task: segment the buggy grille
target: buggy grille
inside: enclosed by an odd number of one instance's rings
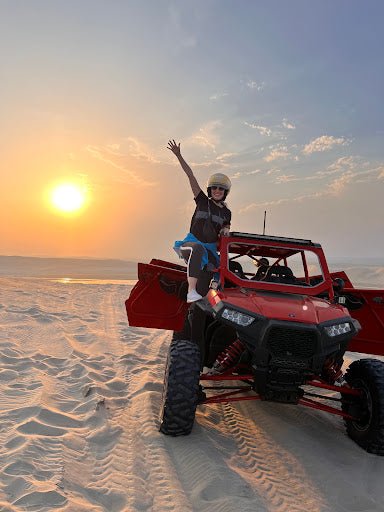
[[[291,357],[303,359],[311,357],[316,353],[317,341],[317,336],[316,331],[304,329],[296,329],[274,326],[269,331],[267,334],[267,338],[266,347],[274,356],[286,358],[287,357]]]

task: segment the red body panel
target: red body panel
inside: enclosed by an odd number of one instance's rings
[[[359,321],[362,328],[358,334],[353,338],[349,346],[349,350],[357,352],[380,355],[384,355],[384,290],[374,290],[372,289],[362,290],[354,288],[344,288],[343,294],[351,293],[353,297],[361,299],[364,303],[362,307],[358,309],[350,311],[351,316]]]
[[[161,286],[161,280],[165,278],[170,280],[176,284],[180,284],[186,281],[186,272],[177,268],[173,265],[165,266],[168,262],[156,261],[165,265],[142,264],[138,263],[138,282],[132,290],[129,297],[125,303],[129,322],[131,326],[167,329],[178,331],[183,327],[188,304],[179,298],[177,294],[173,293],[167,293],[166,287]]]
[[[362,302],[362,307],[350,310],[351,316],[359,321],[361,325],[361,329],[358,333],[352,340],[349,346],[350,351],[379,355],[384,355],[384,290],[364,289],[355,288],[349,279],[345,272],[335,272],[330,275],[334,278],[338,277],[344,280],[345,287],[342,293],[358,301]]]
[[[300,295],[272,293],[259,292],[255,290],[249,290],[242,292],[238,289],[229,289],[222,292],[217,292],[218,297],[223,301],[248,311],[259,314],[268,318],[286,321],[302,322],[308,324],[316,324],[335,319],[350,316],[347,309],[337,304],[330,304],[325,300],[315,297]],[[212,295],[212,291],[208,293],[208,298]],[[217,297],[215,301],[217,304]]]

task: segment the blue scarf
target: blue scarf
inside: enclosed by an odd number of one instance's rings
[[[219,255],[217,251],[217,247],[216,242],[210,243],[206,243],[202,242],[196,238],[193,234],[189,232],[183,240],[179,241],[175,241],[174,245],[174,249],[181,259],[183,257],[180,251],[180,246],[187,242],[193,242],[198,243],[204,247],[205,249],[201,264],[201,268],[208,264],[209,259],[208,258],[208,252],[209,250],[216,260],[216,264],[219,265],[220,260]]]

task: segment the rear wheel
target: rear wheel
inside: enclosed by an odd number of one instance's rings
[[[164,383],[160,415],[160,431],[165,434],[174,436],[190,434],[194,421],[196,409],[199,399],[200,359],[200,354],[198,346],[191,341],[174,339],[171,343],[168,354],[164,379]]]
[[[368,452],[380,455],[384,455],[384,362],[374,359],[364,359],[362,360],[354,361],[347,370],[345,377],[346,381],[352,388],[361,390],[361,396],[342,395],[342,410],[356,418],[356,420],[346,419],[345,422],[348,435],[358,444]]]

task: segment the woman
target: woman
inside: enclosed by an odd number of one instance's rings
[[[231,221],[231,212],[224,201],[231,188],[231,181],[226,175],[219,173],[213,174],[209,179],[207,185],[207,195],[202,191],[190,167],[181,156],[180,145],[171,139],[167,146],[177,157],[182,168],[188,177],[196,204],[196,208],[191,221],[189,232],[184,240],[175,242],[175,249],[187,262],[187,269],[188,287],[187,302],[194,302],[203,298],[196,290],[197,281],[201,269],[210,262],[215,268],[219,262],[217,251],[217,244],[219,237],[228,235]]]

